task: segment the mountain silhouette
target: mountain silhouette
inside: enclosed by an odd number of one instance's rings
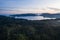
[[[9,16],[15,17],[26,16],[37,16],[37,14],[27,13],[25,14],[14,14]]]
[[[60,18],[60,13],[53,14],[47,13],[42,13],[40,16],[52,18]]]

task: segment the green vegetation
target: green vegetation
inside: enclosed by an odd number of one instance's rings
[[[59,21],[58,23],[59,19],[53,20],[31,20],[21,19],[17,19],[9,17],[4,16],[0,16],[0,40],[60,40],[60,23]]]

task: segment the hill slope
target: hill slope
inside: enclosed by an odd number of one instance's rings
[[[0,16],[0,40],[60,40],[60,19],[50,20],[32,20],[20,19],[16,19],[11,17],[7,17],[3,16],[5,17]]]

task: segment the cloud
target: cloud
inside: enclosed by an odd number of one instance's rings
[[[18,10],[10,9],[0,9],[0,14],[11,14],[22,13],[23,11],[22,10]]]
[[[13,14],[20,13],[18,14],[23,13],[39,13],[44,11],[41,9],[35,8],[31,8],[25,9],[27,8],[17,9],[19,8],[15,9],[0,9],[0,14],[2,13],[6,13],[10,14],[8,13]]]
[[[60,11],[60,9],[56,8],[47,7],[49,8],[49,9],[57,11]]]
[[[9,9],[8,8],[4,9],[1,8],[0,10],[0,14],[16,14],[29,13],[52,13],[50,14],[60,12],[60,9],[48,7],[49,8],[40,8],[42,9],[36,8],[21,8]]]

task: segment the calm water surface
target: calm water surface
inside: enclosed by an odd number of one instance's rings
[[[23,16],[25,17],[22,16],[20,17],[14,17],[17,18],[21,18],[31,20],[39,20],[50,19],[57,19],[55,18],[51,18],[40,16]]]

